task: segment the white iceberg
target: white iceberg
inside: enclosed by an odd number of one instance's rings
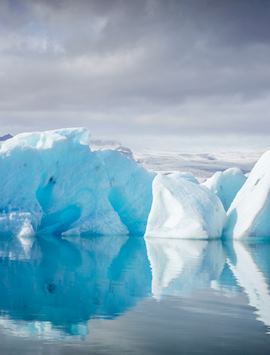
[[[217,238],[221,236],[223,226],[226,216],[223,206],[218,197],[205,187],[174,174],[168,175],[158,174],[154,179],[152,188],[153,194],[153,200],[152,205],[148,219],[145,235],[147,237],[185,238],[196,238],[200,239],[211,238]]]
[[[151,186],[154,174],[147,171],[136,163],[132,158],[119,151],[100,151],[92,152],[89,146],[89,132],[82,128],[75,128],[51,131],[20,134],[2,143],[0,149],[0,232],[16,234],[25,238],[35,232],[49,234],[81,234],[88,233],[98,235],[141,234],[143,235],[152,200]]]
[[[270,149],[261,157],[252,170],[247,179],[247,180],[234,199],[228,211],[228,217],[224,232],[227,237],[237,238],[254,237],[260,237],[262,238],[270,236],[270,168],[269,170],[270,162]]]
[[[206,186],[208,188],[219,197],[226,211],[228,210],[234,198],[245,182],[247,178],[244,174],[241,169],[237,168],[230,168],[222,172],[221,171],[217,172],[211,177],[205,181],[202,185]]]

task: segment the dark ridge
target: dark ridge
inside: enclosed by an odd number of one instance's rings
[[[1,136],[0,137],[0,141],[5,141],[13,137],[12,135],[8,133],[8,134]]]

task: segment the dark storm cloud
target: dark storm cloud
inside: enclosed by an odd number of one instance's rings
[[[270,51],[270,1],[256,0],[237,0],[231,1],[215,0],[150,0],[140,1],[118,0],[74,1],[70,0],[32,1],[9,0],[0,2],[0,113],[1,131],[39,129],[73,125],[86,125],[97,131],[150,132],[155,134],[188,132],[201,133],[244,132],[270,134],[270,71],[269,67]]]

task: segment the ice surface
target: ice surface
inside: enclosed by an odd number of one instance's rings
[[[238,168],[230,168],[222,172],[217,172],[211,177],[202,184],[207,187],[214,193],[219,197],[226,211],[228,210],[232,202],[236,195],[247,179],[243,172]]]
[[[143,234],[151,205],[152,197],[151,187],[154,174],[147,171],[136,163],[132,158],[119,151],[100,151],[92,152],[89,147],[89,132],[85,129],[75,128],[51,131],[20,134],[2,143],[0,150],[0,232],[16,234],[27,237],[35,232],[46,234],[82,234],[86,233],[98,235],[131,234]]]
[[[103,151],[97,152],[99,160],[102,162],[105,169],[106,175],[109,181],[109,188],[108,197],[110,204],[117,213],[121,221],[126,227],[130,234],[137,235],[135,234],[143,235],[145,231],[146,223],[152,202],[152,182],[154,174],[146,171],[145,169],[136,164],[134,160],[118,152],[120,151],[105,150]]]
[[[228,217],[224,233],[228,237],[238,238],[253,237],[270,237],[270,172],[269,168],[270,164],[270,151],[267,151],[259,160],[252,170],[243,186],[236,196],[228,211]]]
[[[223,206],[218,197],[205,187],[191,181],[176,174],[171,174],[167,175],[159,174],[154,178],[153,185],[153,201],[150,213],[148,218],[145,236],[150,237],[183,238],[196,238],[200,239],[207,238],[217,238],[221,236],[223,226],[226,216]]]
[[[199,184],[199,182],[193,174],[189,172],[173,172],[171,173],[166,173],[166,175],[168,175],[176,180],[179,178],[180,178],[180,183],[183,178],[193,183],[198,184]]]

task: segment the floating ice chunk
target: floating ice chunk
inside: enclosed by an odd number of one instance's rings
[[[224,206],[225,210],[228,210],[234,198],[238,192],[245,182],[247,178],[239,168],[230,168],[222,172],[216,172],[213,176],[208,179],[202,184],[210,189],[214,193],[219,197]]]
[[[223,226],[226,216],[223,206],[219,199],[210,191],[205,187],[199,185],[179,176],[158,174],[154,179],[153,184],[153,201],[147,224],[145,236],[148,237],[195,238],[203,239],[204,238],[217,238],[221,236]]]
[[[252,170],[245,183],[234,199],[228,211],[228,217],[224,232],[227,237],[237,238],[254,237],[270,237],[270,180],[270,149],[261,157]]]

